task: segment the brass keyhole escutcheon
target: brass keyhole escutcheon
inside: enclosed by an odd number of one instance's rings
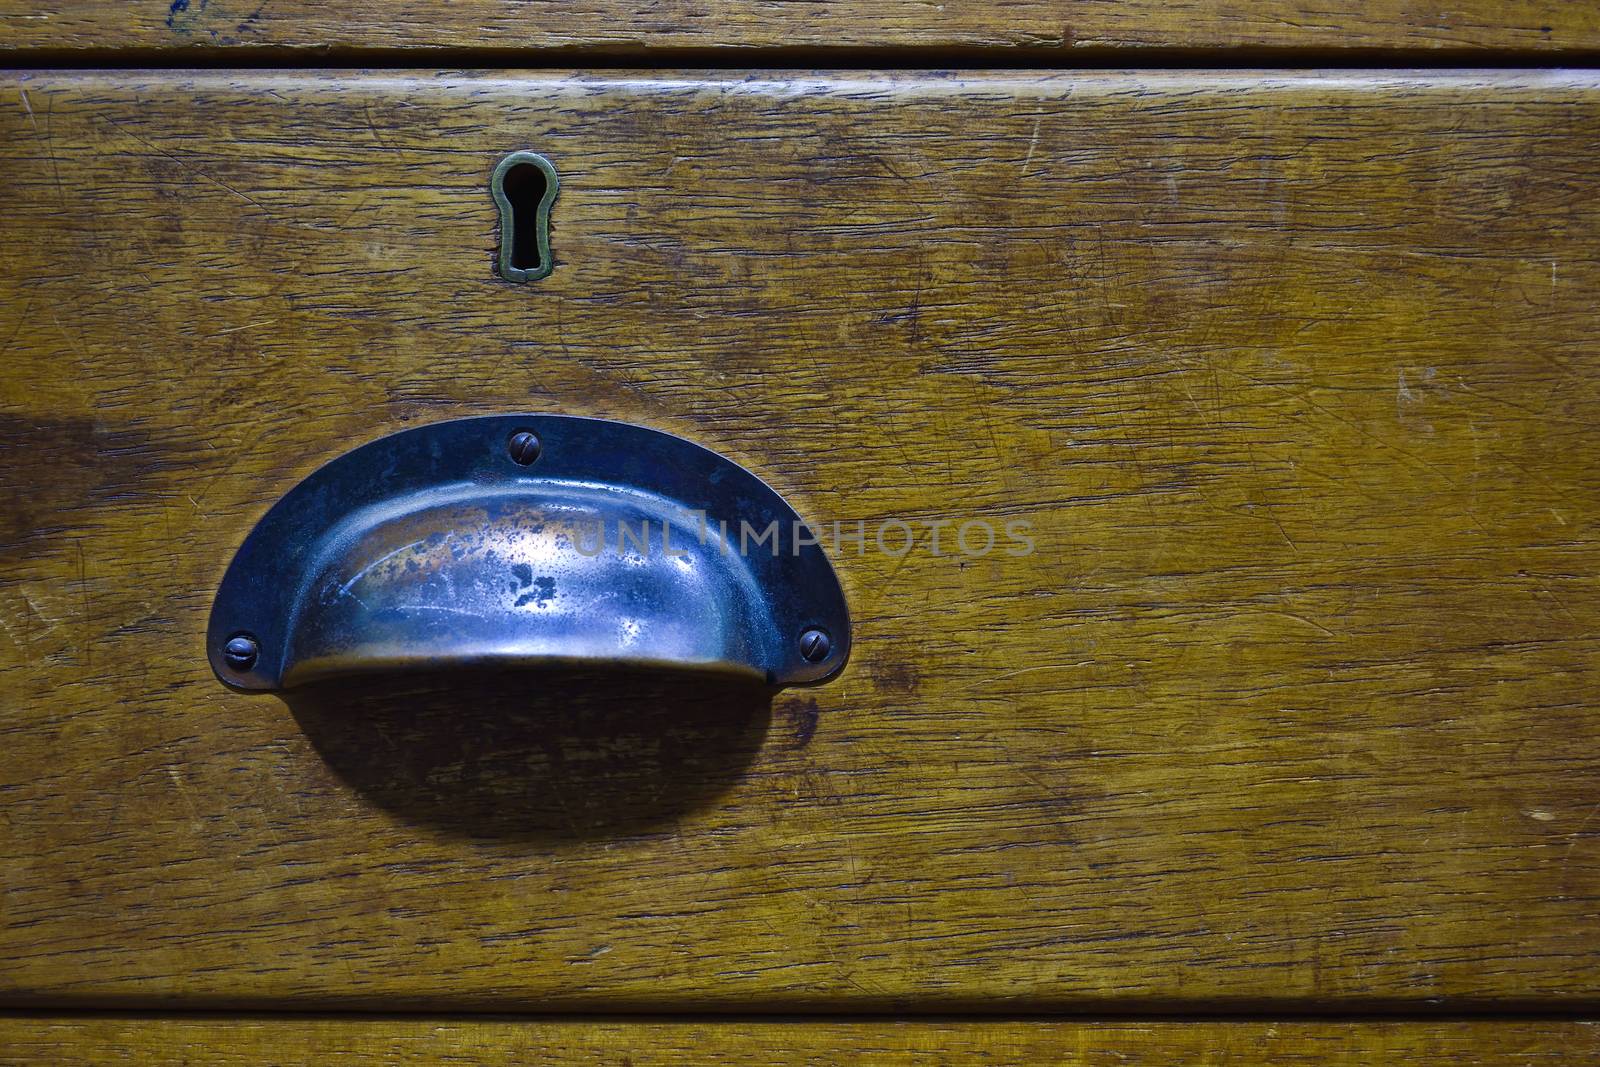
[[[554,264],[550,249],[549,220],[551,206],[559,190],[559,180],[553,164],[543,156],[529,151],[518,151],[507,156],[496,165],[491,180],[491,191],[499,208],[500,224],[500,246],[497,271],[504,280],[522,283],[542,279],[552,272]]]

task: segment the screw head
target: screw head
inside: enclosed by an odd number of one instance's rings
[[[255,639],[247,635],[241,634],[230,638],[225,645],[223,651],[223,659],[231,669],[241,672],[249,670],[256,663],[259,653],[259,646]]]
[[[799,644],[800,652],[805,660],[812,663],[818,663],[827,658],[831,651],[831,640],[826,631],[816,628],[811,628],[802,633]]]
[[[515,432],[509,439],[507,448],[510,456],[517,464],[526,466],[534,462],[540,454],[542,446],[540,441],[536,434],[527,430]]]

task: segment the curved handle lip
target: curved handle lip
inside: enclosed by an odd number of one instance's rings
[[[442,671],[494,671],[555,674],[603,669],[609,672],[645,674],[673,673],[764,686],[771,684],[767,674],[748,665],[727,660],[703,661],[643,657],[624,659],[572,655],[483,653],[441,659],[402,654],[354,659],[327,658],[297,662],[283,681],[284,690],[327,681],[373,675],[419,674]]]
[[[700,545],[697,584],[662,578],[619,599],[657,612],[637,619],[671,635],[669,640],[612,646],[594,632],[568,640],[553,619],[527,619],[494,600],[492,584],[458,568],[483,565],[509,570],[526,583],[536,566],[512,562],[547,557],[550,539],[530,547],[526,509],[550,502],[581,507],[674,508],[717,521],[781,522],[785,531],[810,531],[778,493],[744,467],[684,438],[626,422],[532,413],[467,417],[415,427],[371,441],[324,464],[274,503],[242,543],[219,586],[208,629],[207,654],[217,678],[235,690],[278,690],[333,676],[427,668],[584,666],[738,676],[777,688],[820,684],[836,677],[850,659],[850,618],[838,578],[821,547],[798,540],[781,553],[715,553]],[[470,604],[435,600],[421,607],[463,616],[463,633],[430,621],[398,644],[380,630],[419,605],[395,594],[421,562],[448,579],[451,566],[491,593]],[[665,564],[627,559],[642,579],[607,560],[604,567],[567,558],[571,590],[619,579],[647,583]],[[484,528],[477,556],[462,552],[445,513],[464,500],[497,517]],[[380,604],[363,617],[339,593],[367,593],[369,557],[391,580],[375,587]],[[537,434],[543,450],[529,467],[507,454],[507,440],[523,429]],[[383,522],[412,535],[431,522],[432,534],[402,548],[411,555],[386,562],[371,554],[401,536]],[[833,647],[820,662],[809,662],[800,651],[800,636],[812,628],[827,631]],[[228,641],[243,634],[257,651],[246,666],[229,658]],[[346,567],[337,583],[322,573],[328,558]],[[484,630],[495,618],[513,627],[507,634]],[[343,637],[317,645],[325,630]],[[637,612],[616,616],[631,626]]]

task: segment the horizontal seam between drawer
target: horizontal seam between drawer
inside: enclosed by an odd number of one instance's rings
[[[88,1007],[40,999],[23,1006],[0,1007],[0,1019],[72,1019],[292,1021],[405,1022],[635,1023],[640,1024],[753,1024],[868,1025],[903,1022],[973,1025],[1032,1024],[1235,1024],[1296,1023],[1335,1025],[1600,1022],[1600,1001],[1565,1007],[1533,1004],[1463,1009],[1459,1004],[1432,1010],[1412,1006],[1390,1010],[1320,1010],[1313,1005],[1239,1009],[1194,1005],[1184,1010],[1142,1010],[1135,1004],[1124,1010],[1111,1005],[1067,1011],[961,1011],[919,1010],[914,1001],[896,1010],[783,1010],[757,1006],[748,1011],[679,1009],[601,1010],[512,1010],[505,1008],[428,1008],[386,1010],[289,1005],[281,1009],[204,1004],[154,1007]]]
[[[816,71],[820,70],[933,71],[1036,70],[1041,72],[1110,70],[1279,71],[1314,69],[1359,70],[1405,69],[1498,70],[1580,69],[1600,67],[1600,48],[1556,49],[1450,47],[1434,49],[1251,47],[1230,48],[1090,47],[1068,50],[1045,47],[978,47],[862,46],[781,48],[733,45],[695,48],[567,49],[469,48],[438,46],[365,48],[273,45],[258,47],[135,48],[0,48],[0,65],[10,69],[92,70],[253,69],[345,69],[353,66],[374,70],[492,69],[497,71],[595,69]]]

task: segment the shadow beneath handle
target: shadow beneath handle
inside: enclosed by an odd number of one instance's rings
[[[772,692],[759,684],[710,676],[553,669],[512,671],[474,670],[337,678],[287,692],[282,697],[311,743],[336,773],[368,800],[407,820],[455,837],[552,841],[624,836],[666,828],[686,813],[709,806],[748,770],[763,742],[770,722]]]

